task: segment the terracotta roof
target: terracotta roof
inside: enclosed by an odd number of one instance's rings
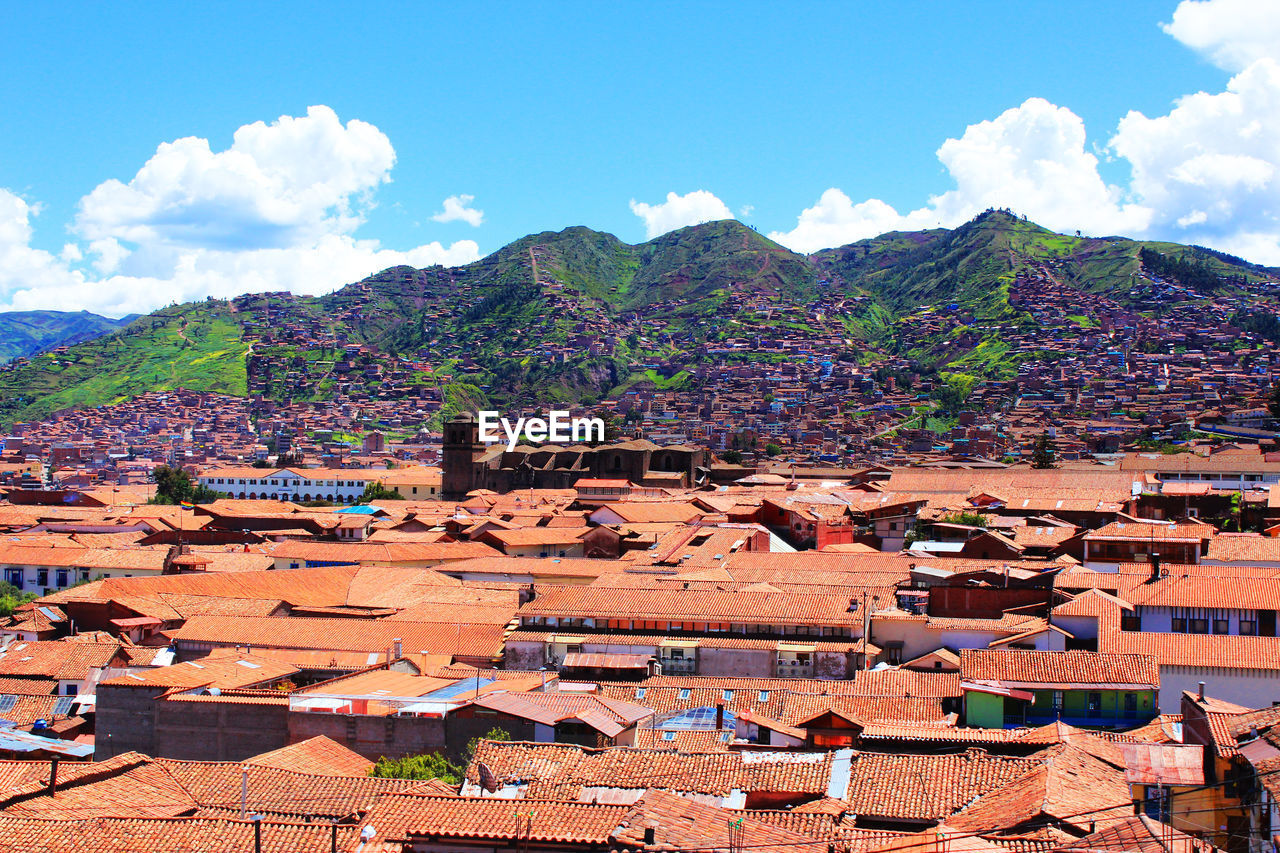
[[[613,836],[614,846],[643,847],[677,851],[683,850],[732,849],[730,825],[737,828],[745,841],[739,842],[763,853],[791,853],[816,847],[813,836],[758,819],[750,812],[731,811],[661,790],[649,789],[633,805]],[[654,832],[653,843],[646,843],[646,829]]]
[[[611,589],[603,587],[539,586],[535,587],[536,598],[520,609],[521,616],[579,616],[600,619],[648,619],[706,621],[766,622],[771,619],[791,624],[862,627],[862,616],[849,611],[850,599],[841,596],[789,593]]]
[[[202,853],[243,853],[254,848],[254,827],[250,821],[197,818],[156,818],[32,819],[0,815],[0,853],[155,853],[159,851],[198,851]],[[329,853],[331,831],[327,824],[287,823],[268,819],[263,822],[261,832],[263,853]],[[346,849],[358,838],[358,826],[343,826],[338,829],[339,848]]]
[[[210,686],[228,689],[266,683],[297,674],[299,670],[293,665],[267,658],[246,654],[221,654],[161,667],[139,669],[99,683],[116,686],[190,689]]]
[[[587,803],[542,801],[535,805],[515,804],[510,801],[489,798],[428,796],[415,798],[411,805],[412,812],[404,828],[405,838],[523,839],[534,842],[591,845],[606,845],[619,825],[631,810],[630,806]]]
[[[483,762],[502,785],[527,785],[526,797],[533,799],[575,797],[585,787],[636,789],[655,787],[695,794],[725,796],[735,790],[817,795],[826,793],[831,776],[831,755],[827,753],[745,753],[683,754],[669,751],[628,748],[585,749],[568,745],[485,741],[480,744],[466,773],[467,783],[478,784],[478,765]]]
[[[926,755],[859,753],[854,758],[848,790],[844,798],[850,804],[849,811],[864,818],[931,822],[943,819],[964,807],[977,798],[1021,778],[1041,763],[1036,759],[993,756],[981,750],[972,748],[963,753],[951,755]]]
[[[1158,687],[1161,682],[1156,657],[1148,654],[1112,654],[1082,651],[1055,652],[1051,651],[990,650],[965,649],[960,652],[962,679],[967,680],[997,681],[1014,685],[1041,685],[1062,684],[1099,685],[1107,684]]]
[[[1079,851],[1083,853],[1097,851],[1131,851],[1135,853],[1212,853],[1218,849],[1201,839],[1194,837],[1145,815],[1131,815],[1124,817],[1097,821],[1101,829],[1058,847],[1063,851]]]
[[[972,831],[1010,830],[1038,819],[1048,818],[1077,830],[1088,831],[1092,821],[1132,814],[1133,795],[1123,771],[1079,749],[1064,747],[1053,751],[1043,763],[1024,775],[980,796],[960,812],[947,818],[947,826]]]
[[[25,677],[29,676],[68,680],[86,680],[92,669],[105,667],[119,656],[123,646],[120,642],[98,643],[83,643],[59,641],[15,641],[0,651],[0,675]]]
[[[324,736],[317,736],[245,760],[245,763],[316,775],[357,776],[367,775],[374,763],[344,746]]]
[[[486,624],[461,626],[461,623],[389,621],[351,618],[324,619],[319,618],[195,616],[169,634],[177,643],[229,645],[247,644],[272,648],[383,652],[392,647],[395,639],[401,639],[405,650],[411,652],[422,651],[457,654],[490,658],[502,652],[503,625]]]

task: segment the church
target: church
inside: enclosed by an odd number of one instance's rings
[[[554,489],[572,488],[582,478],[626,479],[638,485],[678,488],[693,488],[707,484],[710,472],[711,454],[706,448],[679,445],[661,446],[641,438],[594,446],[520,445],[509,451],[501,444],[486,444],[479,440],[479,424],[473,415],[466,412],[447,422],[444,426],[442,499],[459,500],[472,490],[486,489],[501,493],[525,488]]]

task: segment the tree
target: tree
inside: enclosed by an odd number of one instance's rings
[[[393,490],[388,489],[380,482],[375,481],[367,484],[364,490],[355,503],[358,504],[368,504],[377,501],[404,500],[403,496]]]
[[[1277,384],[1269,393],[1266,402],[1266,407],[1273,417],[1280,419],[1280,384]]]
[[[470,739],[458,763],[452,762],[442,753],[430,753],[408,756],[397,759],[380,758],[370,772],[372,777],[416,780],[438,779],[450,785],[462,784],[466,769],[480,744],[486,740],[510,742],[511,736],[505,730],[495,727],[484,736]]]
[[[1049,469],[1056,468],[1056,446],[1046,432],[1037,437],[1032,454],[1032,469]]]
[[[153,469],[153,477],[157,486],[157,494],[149,503],[164,505],[178,504],[183,502],[208,503],[220,498],[220,493],[192,481],[190,475],[180,467],[176,468],[164,464]]]
[[[6,581],[0,581],[0,617],[9,617],[20,606],[37,598],[35,593],[27,592],[25,593]]]
[[[782,447],[776,443],[770,442],[765,445],[764,453],[768,456],[772,457],[782,452]]]
[[[742,453],[740,451],[733,449],[729,449],[720,454],[721,460],[728,464],[735,465],[741,464],[743,457]]]

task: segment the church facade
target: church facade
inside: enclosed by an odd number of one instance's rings
[[[525,488],[570,489],[581,478],[626,479],[639,485],[687,488],[707,484],[712,454],[705,448],[680,445],[660,446],[644,439],[635,439],[594,446],[521,445],[509,451],[502,444],[485,444],[479,440],[479,424],[471,414],[462,414],[447,422],[444,427],[442,499],[457,501],[476,488],[504,492]]]

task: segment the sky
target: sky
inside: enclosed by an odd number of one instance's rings
[[[818,2],[300,3],[63,3],[47,0],[7,8],[0,54],[0,310],[89,310],[115,317],[191,300],[264,291],[322,294],[394,264],[465,264],[529,233],[586,225],[637,243],[685,225],[734,216],[795,251],[810,252],[890,231],[961,224],[988,207],[1007,207],[1057,231],[1191,242],[1280,266],[1280,0],[1186,0],[1052,3]]]

